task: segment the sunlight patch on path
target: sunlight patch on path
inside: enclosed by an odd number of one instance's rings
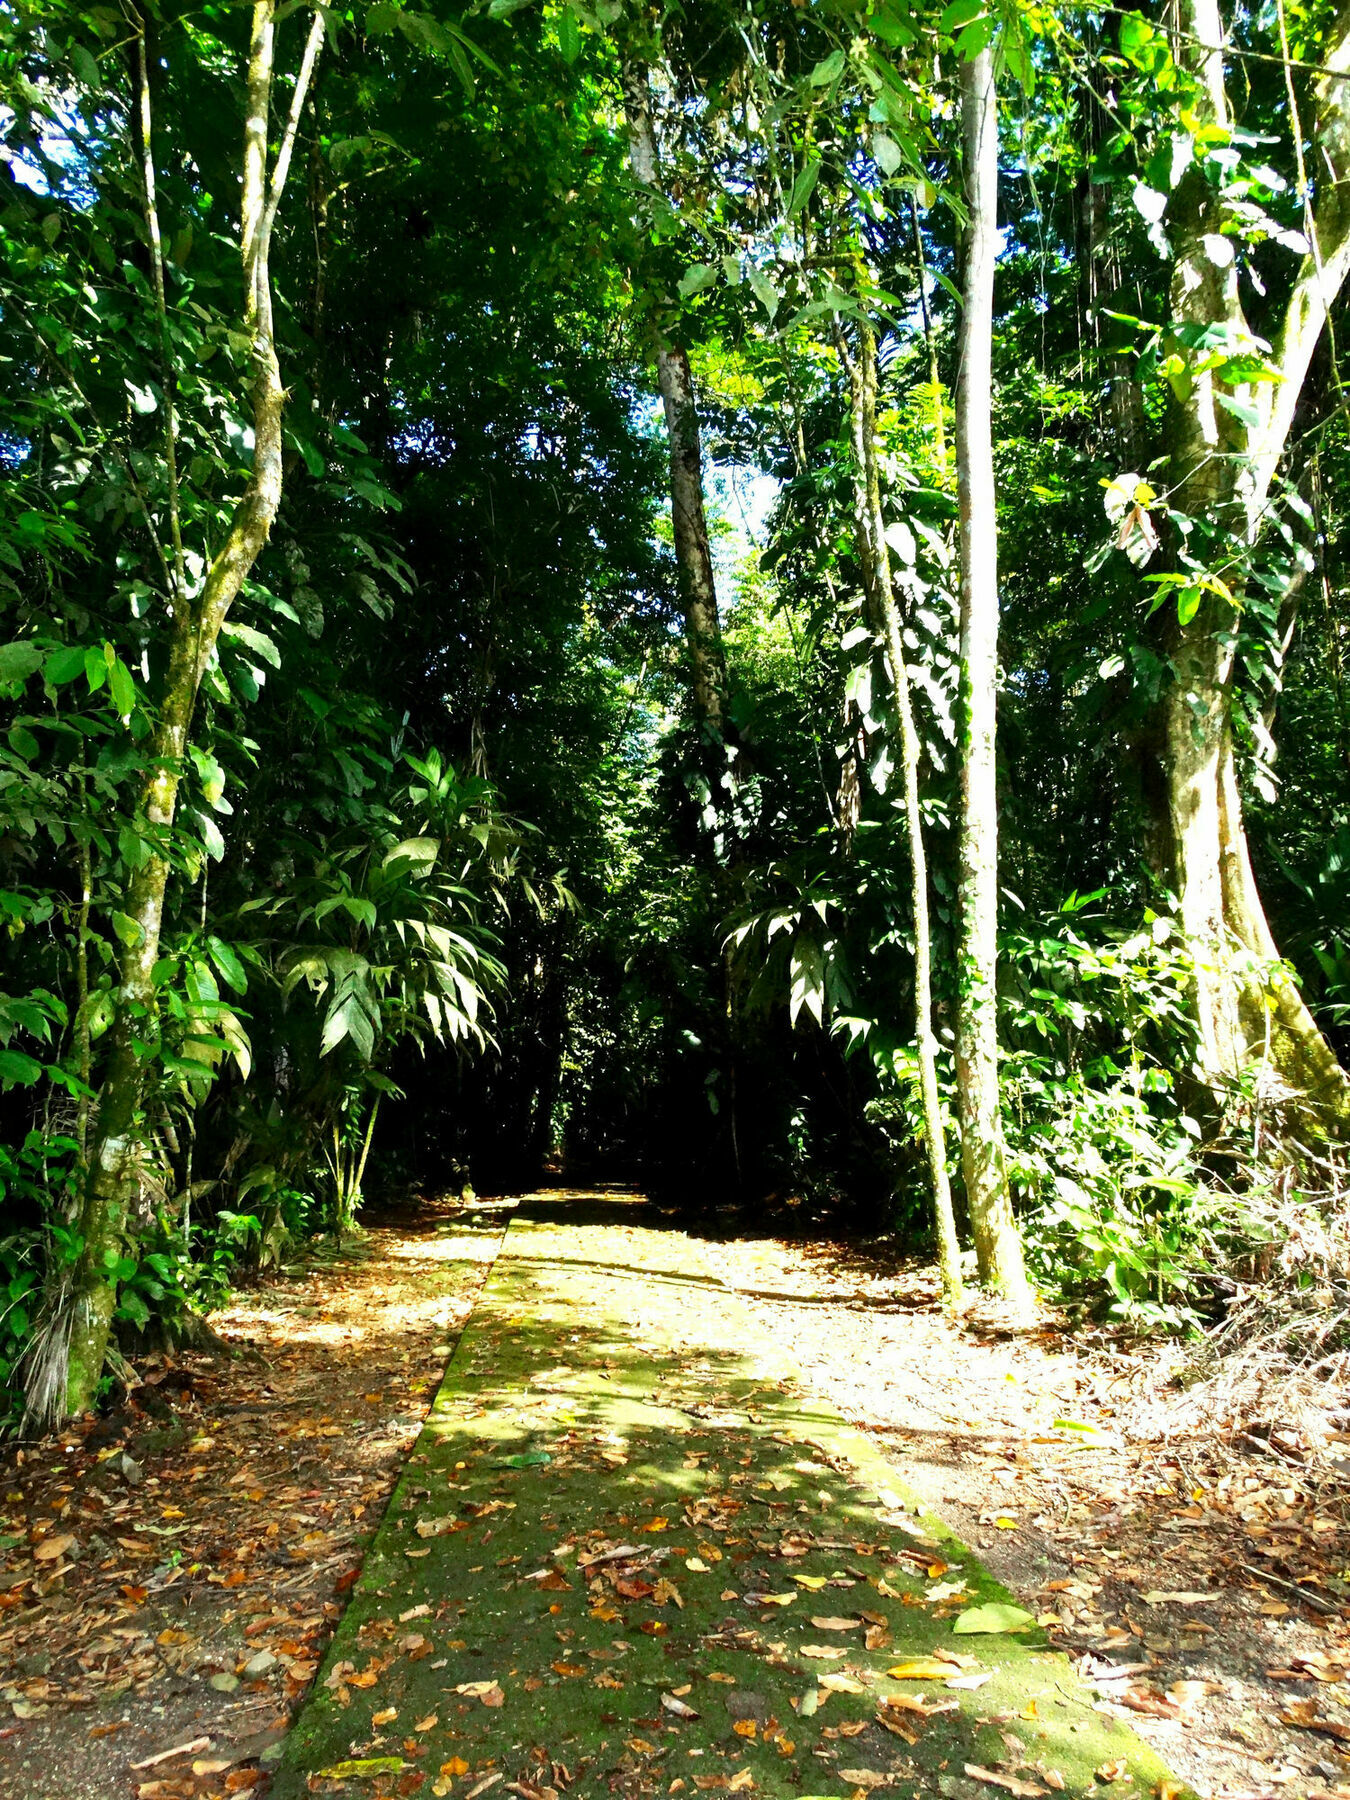
[[[1181,1791],[1129,1729],[1102,1715],[1026,1614],[980,1613],[975,1622],[1030,1626],[976,1635],[955,1628],[975,1610],[1013,1605],[961,1542],[916,1507],[867,1443],[812,1397],[691,1242],[626,1195],[538,1195],[519,1210],[367,1560],[361,1581],[275,1779],[275,1800],[313,1793],[476,1795],[569,1796],[741,1793],[778,1797],[936,1792],[952,1800]]]

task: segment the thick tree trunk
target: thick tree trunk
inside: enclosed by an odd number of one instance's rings
[[[1334,1135],[1350,1132],[1350,1084],[1279,957],[1255,882],[1243,822],[1231,724],[1238,615],[1218,597],[1207,597],[1189,624],[1175,626],[1170,648],[1171,679],[1161,704],[1165,789],[1181,929],[1194,966],[1193,995],[1199,1042],[1199,1073],[1222,1100],[1262,1062],[1279,1077],[1279,1095]],[[1270,492],[1326,311],[1350,271],[1350,108],[1346,81],[1331,76],[1316,88],[1318,150],[1333,178],[1322,189],[1312,234],[1315,245],[1295,277],[1271,354],[1281,381],[1225,385],[1222,370],[1201,369],[1168,417],[1167,441],[1174,505],[1253,547],[1265,524]],[[1214,193],[1199,170],[1191,170],[1174,195],[1167,222],[1176,248],[1170,293],[1175,326],[1225,326],[1240,340],[1247,330],[1235,263],[1216,265],[1208,248],[1221,223]],[[1231,124],[1222,53],[1223,23],[1216,0],[1184,0],[1181,22],[1207,120],[1225,129]],[[1338,71],[1350,69],[1350,5],[1342,5],[1327,63]],[[1244,410],[1241,419],[1221,403],[1229,395]]]
[[[244,321],[253,345],[252,413],[255,437],[251,478],[198,598],[190,598],[178,582],[171,582],[169,658],[157,710],[147,783],[137,809],[152,842],[163,842],[173,824],[198,688],[228,612],[265,543],[281,501],[283,391],[275,345],[268,257],[271,235],[310,78],[322,43],[323,13],[316,13],[304,54],[285,131],[269,183],[267,153],[275,35],[275,0],[260,0],[254,5],[248,74],[241,221],[245,292]],[[125,910],[138,928],[138,940],[122,953],[110,1052],[89,1147],[88,1172],[79,1225],[83,1246],[64,1305],[70,1307],[65,1368],[48,1358],[29,1372],[27,1421],[40,1426],[88,1409],[97,1395],[116,1303],[115,1265],[121,1253],[140,1160],[144,1064],[136,1044],[155,1035],[155,966],[158,961],[169,869],[167,856],[153,853],[130,880]],[[146,201],[152,246],[159,238],[151,176],[147,174]],[[162,309],[162,270],[156,270],[155,291]]]
[[[1025,1315],[1032,1302],[1006,1171],[1000,1108],[996,995],[998,879],[997,808],[995,753],[998,619],[996,500],[992,447],[992,319],[997,230],[998,129],[992,52],[987,49],[960,66],[965,195],[968,211],[956,424],[956,446],[960,526],[960,728],[962,765],[960,868],[959,1002],[956,1054],[964,1178],[981,1279]]]
[[[701,435],[694,387],[687,350],[669,343],[657,332],[655,350],[658,380],[669,440],[672,523],[686,631],[694,712],[699,725],[720,738],[725,729],[726,670],[714,570],[705,508]],[[659,167],[647,71],[640,64],[625,58],[622,79],[633,175],[643,187],[659,193]]]
[[[886,538],[876,446],[877,359],[875,337],[868,319],[860,319],[857,357],[848,368],[851,389],[858,549],[874,626],[882,630],[899,729],[906,829],[910,857],[915,946],[915,1032],[925,1144],[933,1191],[934,1214],[944,1298],[949,1308],[958,1309],[964,1301],[959,1248],[947,1165],[946,1136],[937,1072],[937,1043],[933,1028],[931,929],[926,852],[919,789],[921,750]]]

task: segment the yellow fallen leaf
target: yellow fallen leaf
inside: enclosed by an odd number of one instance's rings
[[[823,1589],[827,1582],[827,1577],[803,1574],[794,1574],[793,1579],[799,1586],[813,1590]]]
[[[441,1765],[439,1773],[443,1776],[454,1778],[468,1773],[470,1766],[468,1762],[458,1756],[453,1756]]]
[[[372,1714],[372,1724],[378,1727],[390,1723],[398,1717],[398,1709],[394,1707],[386,1707]]]
[[[923,1658],[895,1665],[886,1671],[887,1677],[897,1680],[933,1680],[946,1679],[950,1673],[950,1666],[934,1658]]]

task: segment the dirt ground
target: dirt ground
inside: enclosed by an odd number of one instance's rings
[[[248,1293],[212,1322],[241,1356],[152,1358],[120,1413],[39,1448],[5,1452],[0,1479],[0,1800],[175,1800],[186,1795],[264,1794],[268,1767],[316,1668],[451,1349],[496,1251],[508,1208],[489,1203],[380,1221],[354,1257],[315,1257]],[[959,1330],[941,1317],[930,1272],[894,1265],[883,1246],[748,1234],[717,1242],[713,1261],[824,1397],[870,1435],[904,1477],[1045,1621],[1097,1686],[1102,1710],[1126,1717],[1203,1796],[1349,1795],[1350,1542],[1344,1484],[1323,1482],[1288,1448],[1143,1438],[1129,1426],[1155,1351],[1070,1339],[1053,1328],[1014,1338],[989,1321]]]
[[[1350,1488],[1318,1477],[1292,1450],[1203,1440],[1157,1441],[1167,1413],[1151,1405],[1147,1441],[1130,1428],[1159,1350],[1076,1340],[1052,1327],[1016,1337],[989,1321],[959,1329],[941,1316],[933,1271],[897,1265],[884,1243],[801,1242],[752,1235],[720,1244],[722,1277],[744,1297],[815,1388],[891,1457],[911,1487],[979,1552],[994,1573],[1053,1626],[1052,1635],[1096,1681],[1103,1709],[1118,1709],[1203,1796],[1350,1794],[1350,1529]]]

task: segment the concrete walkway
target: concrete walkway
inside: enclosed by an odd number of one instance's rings
[[[961,1543],[919,1508],[868,1444],[808,1395],[696,1243],[632,1196],[538,1195],[520,1208],[365,1564],[363,1575],[273,1781],[274,1800],[321,1794],[551,1797],[723,1793],[785,1797],[936,1793],[957,1800],[1013,1795],[1180,1795],[1152,1753],[1119,1721],[1101,1715],[1064,1660]]]

